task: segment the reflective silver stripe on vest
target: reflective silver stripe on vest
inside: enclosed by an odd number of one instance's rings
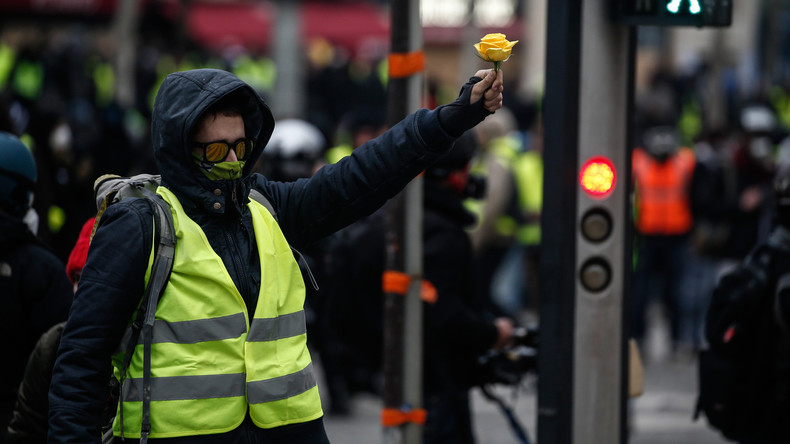
[[[246,377],[244,373],[235,374],[211,375],[161,377],[151,378],[151,401],[164,401],[219,398],[245,396],[245,385]],[[124,381],[124,402],[142,402],[142,378],[129,378]]]
[[[311,363],[301,371],[287,375],[270,379],[250,382],[247,385],[247,394],[249,403],[254,404],[277,401],[289,398],[303,393],[316,386],[316,380],[313,371],[313,364]]]
[[[236,338],[240,337],[246,330],[246,320],[243,313],[213,318],[187,321],[169,322],[161,320],[155,320],[152,343],[168,343],[191,344],[209,341],[215,341]],[[142,335],[137,343],[142,344]]]
[[[295,313],[281,315],[275,318],[259,318],[253,319],[249,334],[247,340],[249,342],[263,342],[276,340],[300,335],[306,333],[305,311],[303,310]]]

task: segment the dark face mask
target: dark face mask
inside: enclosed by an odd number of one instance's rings
[[[471,175],[468,178],[467,182],[462,194],[464,198],[482,199],[485,195],[486,191],[486,180],[485,176]]]

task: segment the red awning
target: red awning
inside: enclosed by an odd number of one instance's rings
[[[4,13],[37,16],[55,16],[59,15],[71,17],[80,17],[99,16],[103,18],[109,18],[115,13],[120,2],[117,0],[83,0],[79,1],[69,0],[0,0],[0,10]]]
[[[379,54],[388,50],[390,38],[390,17],[388,8],[367,1],[303,1],[300,6],[301,12],[302,42],[307,43],[316,38],[322,38],[337,46],[343,47],[354,55]],[[231,45],[240,45],[250,50],[270,50],[274,38],[277,10],[275,2],[215,0],[192,3],[187,16],[187,27],[193,39],[200,45],[220,50]],[[448,28],[428,27],[423,29],[423,37],[426,44],[455,44],[462,39],[461,27]],[[480,29],[481,35],[490,32],[502,32],[510,36],[523,36],[522,22],[517,18],[510,25],[494,29]]]
[[[232,45],[240,45],[253,50],[268,50],[272,44],[277,11],[275,5],[269,2],[215,3],[196,3],[191,6],[187,16],[187,27],[192,37],[197,43],[211,48],[220,49]],[[335,45],[344,47],[354,53],[372,42],[387,45],[389,40],[389,16],[386,10],[366,2],[345,2],[341,3],[321,2],[302,2],[301,7],[302,40],[307,42],[315,38],[324,38]]]
[[[320,2],[304,2],[302,8],[302,21],[303,39],[307,42],[317,38],[324,38],[335,46],[339,46],[347,49],[353,54],[383,49],[385,54],[389,46],[390,34],[390,18],[388,10],[368,2],[346,2],[342,3]]]
[[[239,45],[251,50],[256,49],[267,49],[270,43],[276,14],[274,6],[270,3],[258,2],[232,3],[215,3],[193,3],[187,14],[187,28],[190,35],[197,43],[208,48],[219,49]]]

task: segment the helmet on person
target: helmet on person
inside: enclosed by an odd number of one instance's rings
[[[776,113],[769,105],[758,102],[745,104],[740,110],[739,122],[743,131],[750,134],[771,134],[777,129],[778,120]]]
[[[301,119],[285,119],[278,122],[265,148],[259,170],[269,179],[281,181],[291,181],[301,178],[311,176],[316,163],[322,154],[326,144],[326,140],[323,134],[317,127]]]
[[[34,158],[29,149],[14,135],[4,132],[0,132],[0,209],[15,217],[22,217],[29,208],[32,202],[32,193],[37,177],[37,170]]]
[[[643,135],[645,150],[652,156],[662,162],[678,150],[680,143],[680,137],[676,129],[670,126],[654,126],[646,130]]]

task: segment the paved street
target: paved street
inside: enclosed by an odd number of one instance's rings
[[[692,421],[696,392],[696,363],[693,358],[673,360],[669,357],[665,338],[666,330],[660,323],[652,328],[646,350],[643,351],[645,364],[645,394],[632,401],[631,444],[719,444],[727,442],[716,432],[708,428],[703,417],[696,422]],[[369,396],[362,396],[355,399],[353,415],[344,418],[327,416],[325,420],[328,433],[333,444],[375,444],[383,442],[379,419],[381,404],[379,399]],[[476,389],[473,394],[474,421],[479,444],[513,444],[517,443],[504,417],[496,405],[484,398]],[[530,438],[534,442],[536,437],[535,410],[536,400],[535,381],[527,381],[524,387],[518,392],[513,405],[521,423],[528,428]],[[505,400],[513,401],[511,389],[499,389],[498,393],[503,394]]]
[[[665,361],[646,365],[645,394],[633,401],[632,408],[633,415],[631,436],[629,442],[633,444],[720,444],[726,442],[718,433],[707,428],[703,418],[694,423],[691,419],[695,400],[696,382],[695,368],[692,362],[681,363]],[[325,421],[331,441],[336,444],[366,444],[383,442],[378,420],[381,406],[379,399],[369,396],[362,396],[355,399],[353,416],[346,418],[328,416]],[[473,400],[475,426],[479,444],[514,444],[518,442],[513,436],[505,419],[496,405],[486,399],[475,389]],[[529,437],[535,442],[535,394],[534,383],[519,391],[514,405],[519,419],[529,430]],[[498,393],[505,395],[503,399],[510,400],[511,390],[499,389]]]

